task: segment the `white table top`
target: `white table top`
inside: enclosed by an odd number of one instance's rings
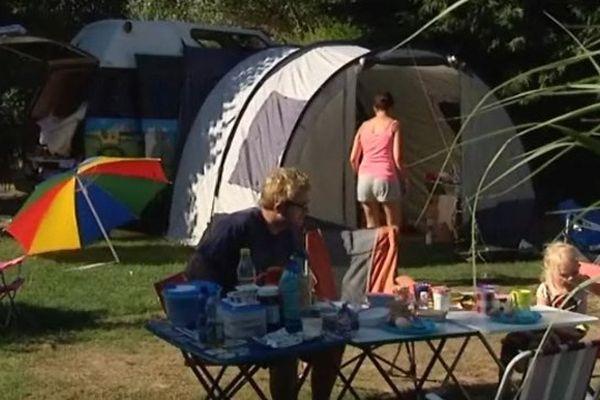
[[[433,332],[425,334],[402,334],[376,327],[360,327],[351,340],[351,344],[360,345],[374,344],[397,343],[409,341],[415,341],[432,339],[457,336],[458,337],[476,333],[477,331],[470,327],[448,321],[436,323],[437,329]]]
[[[452,311],[448,313],[447,319],[458,324],[471,328],[485,334],[504,333],[523,331],[542,330],[551,325],[554,327],[577,326],[575,325],[597,322],[598,318],[591,316],[567,311],[545,306],[535,306],[531,309],[541,313],[542,317],[536,324],[508,324],[495,322],[485,315],[472,311]]]

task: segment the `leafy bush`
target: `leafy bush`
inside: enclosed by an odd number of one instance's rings
[[[330,21],[324,21],[313,27],[310,27],[306,30],[297,30],[289,34],[284,36],[284,40],[291,43],[304,44],[308,44],[321,41],[330,40],[357,40],[364,36],[365,33],[363,29],[349,21],[344,22],[340,21],[328,20]]]

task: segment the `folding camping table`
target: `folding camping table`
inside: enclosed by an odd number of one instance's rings
[[[208,399],[228,399],[232,397],[246,384],[250,385],[258,397],[263,400],[268,399],[253,377],[264,366],[268,366],[270,362],[290,357],[296,357],[337,347],[342,346],[347,342],[343,338],[326,334],[321,338],[304,342],[287,348],[275,349],[262,345],[252,340],[244,340],[232,345],[219,348],[211,348],[197,341],[193,334],[193,331],[176,328],[167,320],[158,320],[147,323],[146,328],[155,335],[176,347],[182,352],[186,365],[190,368],[205,391]],[[232,367],[239,371],[227,384],[222,383],[222,379],[226,369]],[[218,367],[216,373],[208,368],[210,366]],[[339,377],[344,380],[343,376]]]
[[[501,371],[503,371],[505,366],[501,362],[499,358],[486,338],[487,335],[494,334],[507,334],[513,332],[522,332],[529,331],[544,330],[551,326],[555,328],[562,327],[566,327],[597,322],[599,318],[591,316],[568,311],[546,306],[535,306],[531,309],[541,313],[542,317],[539,321],[534,324],[508,324],[496,322],[485,315],[472,311],[454,311],[448,313],[448,320],[455,323],[472,329],[477,331],[477,336],[482,343]]]
[[[351,386],[361,366],[367,359],[371,362],[397,398],[403,398],[402,394],[385,369],[384,365],[396,370],[408,373],[376,352],[382,346],[390,344],[406,344],[409,349],[410,368],[408,374],[413,380],[417,392],[421,391],[431,372],[436,362],[440,363],[446,372],[446,376],[443,383],[450,379],[458,386],[465,396],[469,398],[467,393],[454,374],[454,370],[463,354],[471,337],[478,335],[478,330],[449,321],[437,323],[437,329],[433,332],[425,334],[402,334],[383,328],[360,328],[348,344],[359,349],[361,353],[342,364],[341,369],[351,367],[350,374],[346,376],[338,399],[342,399],[347,391],[351,390]],[[433,353],[420,378],[417,374],[414,356],[414,342],[425,342]],[[464,339],[453,360],[449,363],[443,358],[443,351],[448,339],[459,338]],[[355,398],[359,398],[353,390],[351,392]],[[434,344],[437,339],[439,343]]]
[[[501,371],[505,369],[486,336],[492,334],[506,334],[512,332],[543,330],[550,326],[555,327],[575,326],[581,324],[596,322],[598,318],[545,306],[536,306],[531,309],[542,313],[542,318],[537,323],[524,325],[498,323],[493,321],[485,315],[472,311],[452,311],[448,313],[447,321],[437,324],[437,330],[431,333],[422,335],[410,335],[400,334],[380,328],[361,328],[348,344],[360,350],[360,354],[343,363],[341,368],[351,367],[350,374],[344,379],[342,391],[337,399],[341,399],[350,388],[362,364],[368,359],[373,365],[398,399],[402,398],[402,394],[383,366],[406,373],[399,367],[374,351],[386,344],[406,344],[409,351],[410,364],[408,373],[413,379],[416,391],[421,392],[436,362],[440,363],[447,374],[440,385],[444,386],[449,379],[455,383],[467,400],[471,398],[454,374],[455,369],[472,338],[478,338]],[[426,342],[433,355],[423,371],[421,377],[417,376],[413,346],[415,342]],[[443,358],[443,351],[448,339],[463,339],[453,360],[449,363]],[[351,391],[355,398],[359,398],[354,391]],[[434,340],[439,340],[436,346]]]

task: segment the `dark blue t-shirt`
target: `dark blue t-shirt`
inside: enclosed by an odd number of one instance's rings
[[[208,269],[204,275],[210,276],[220,284],[225,292],[232,290],[237,283],[237,266],[239,261],[241,248],[249,248],[254,265],[258,274],[271,266],[284,266],[298,246],[290,228],[276,234],[271,233],[259,208],[251,208],[223,216],[200,242],[196,251],[201,256],[202,262],[201,268]]]

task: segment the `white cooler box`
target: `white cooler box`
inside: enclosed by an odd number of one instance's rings
[[[220,311],[224,325],[224,333],[226,338],[239,339],[243,339],[251,337],[262,337],[267,333],[266,314],[266,307],[260,304],[237,304],[233,305],[226,300],[222,300],[221,303]]]

